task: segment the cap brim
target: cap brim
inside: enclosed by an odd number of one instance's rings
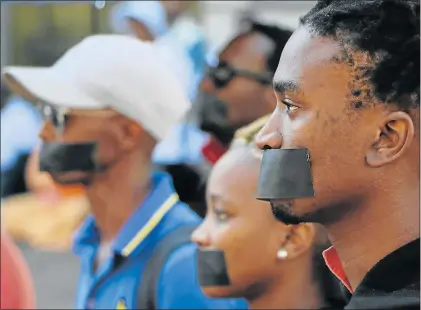
[[[44,67],[5,67],[2,71],[3,80],[10,90],[25,99],[32,102],[42,101],[53,105],[76,109],[100,109],[105,108],[103,104],[87,95],[75,81],[67,77],[65,73],[59,72],[56,68],[52,67],[42,68]]]

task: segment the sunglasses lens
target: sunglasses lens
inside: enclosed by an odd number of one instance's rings
[[[40,108],[42,117],[43,117],[44,121],[50,121],[53,125],[56,128],[61,130],[65,127],[67,119],[67,115],[64,113],[60,113],[60,111],[52,106],[47,104],[43,104]]]
[[[226,86],[232,79],[235,75],[231,68],[225,65],[220,65],[212,70],[212,78],[214,83],[217,88],[222,88]]]

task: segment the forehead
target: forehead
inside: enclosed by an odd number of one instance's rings
[[[241,196],[247,199],[254,199],[257,188],[257,184],[261,160],[252,154],[250,146],[238,146],[229,150],[217,163],[212,170],[208,184],[208,191],[210,194],[217,195],[232,199],[236,199]]]
[[[274,43],[270,39],[263,35],[259,33],[255,32],[250,32],[241,35],[231,41],[221,53],[219,59],[227,62],[234,66],[242,67],[246,67],[250,64],[258,63],[265,64],[267,56],[273,51],[274,47]]]
[[[312,35],[307,27],[301,26],[296,30],[287,43],[282,53],[278,67],[274,77],[274,82],[285,81],[291,81],[302,82],[306,76],[310,71],[313,78],[320,79],[319,82],[330,82],[335,75],[342,73],[342,69],[346,68],[345,64],[340,64],[336,61],[332,60],[341,53],[342,49],[339,43],[329,38],[316,36]],[[340,66],[341,70],[338,70]]]

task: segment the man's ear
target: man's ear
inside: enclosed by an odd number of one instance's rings
[[[126,118],[119,115],[113,121],[118,123],[119,128],[118,133],[119,133],[118,138],[120,146],[123,150],[130,150],[137,146],[139,142],[144,131],[142,127],[134,121]]]
[[[302,223],[294,226],[290,226],[290,231],[287,239],[284,244],[283,248],[287,253],[287,259],[293,259],[305,253],[309,250],[312,249],[312,245],[314,240],[316,231],[314,225],[310,223]]]
[[[391,163],[401,157],[408,149],[414,137],[414,124],[409,114],[401,111],[397,111],[388,114],[382,122],[376,134],[375,140],[372,146],[366,156],[366,161],[369,166],[374,167],[379,167]]]

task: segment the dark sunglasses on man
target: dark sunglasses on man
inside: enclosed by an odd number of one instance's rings
[[[209,67],[206,75],[213,83],[216,88],[220,89],[225,87],[229,84],[231,80],[238,76],[248,78],[254,80],[263,85],[271,85],[273,76],[269,73],[259,73],[244,69],[238,69],[231,66],[225,62],[221,62],[215,67]]]
[[[55,128],[58,132],[63,132],[70,119],[71,115],[94,116],[98,117],[103,116],[109,116],[117,114],[115,111],[107,109],[97,110],[74,110],[67,108],[55,106],[47,103],[37,103],[37,107],[44,121],[49,121]]]

